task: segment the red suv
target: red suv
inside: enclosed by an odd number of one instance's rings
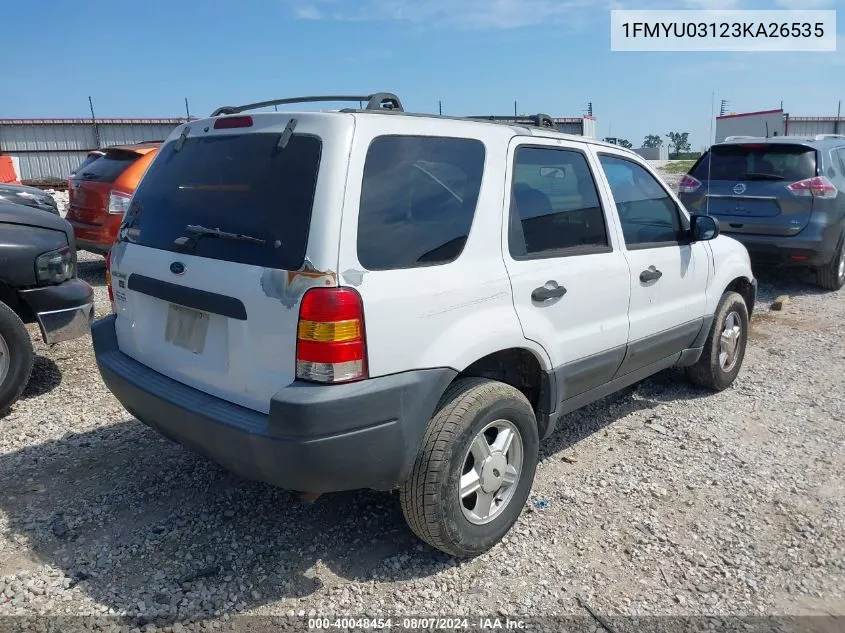
[[[78,249],[105,255],[113,244],[132,195],[160,146],[161,142],[147,142],[133,145],[116,146],[92,152],[68,180],[69,206],[66,218],[72,225]]]

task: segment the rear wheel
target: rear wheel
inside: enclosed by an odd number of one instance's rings
[[[33,363],[33,348],[28,332],[19,317],[4,303],[0,303],[0,415],[5,414],[8,409],[19,397],[29,380]]]
[[[694,384],[715,391],[721,391],[731,386],[739,373],[743,362],[747,343],[749,320],[746,303],[741,295],[735,292],[726,292],[722,297],[716,311],[713,323],[701,356],[697,363],[686,370],[687,376]]]
[[[817,279],[819,285],[829,290],[836,291],[845,286],[845,239],[839,241],[840,242],[837,250],[829,265],[816,271]]]
[[[411,474],[400,490],[401,506],[408,524],[417,536],[435,548],[457,557],[475,556],[489,550],[507,533],[519,517],[532,485],[538,458],[539,441],[536,419],[530,403],[521,392],[506,384],[490,380],[471,378],[457,381],[446,391],[430,423]]]

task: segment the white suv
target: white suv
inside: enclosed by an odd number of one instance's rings
[[[568,413],[666,368],[684,366],[695,383],[718,391],[732,385],[742,364],[757,287],[744,246],[722,235],[711,217],[690,215],[641,158],[625,149],[541,127],[403,113],[397,97],[382,93],[366,98],[367,107],[338,111],[241,114],[261,106],[318,100],[312,97],[227,108],[178,128],[163,145],[136,192],[108,262],[113,314],[95,324],[92,335],[99,369],[107,386],[136,418],[240,475],[289,489],[314,493],[364,488],[399,489],[402,508],[412,530],[430,545],[456,556],[472,556],[491,548],[514,524],[529,495],[538,458],[538,445]]]

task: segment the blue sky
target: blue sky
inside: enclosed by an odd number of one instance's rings
[[[543,112],[556,116],[577,116],[592,100],[601,136],[623,136],[638,146],[645,134],[689,130],[696,149],[708,141],[712,92],[739,111],[784,107],[794,115],[835,115],[838,100],[845,100],[845,0],[622,0],[613,6],[631,9],[672,8],[839,8],[837,53],[635,53],[610,51],[608,0],[208,0],[200,4],[149,0],[139,3],[43,0],[39,2],[13,2],[4,8],[4,65],[0,105],[0,117],[87,117],[88,95],[92,95],[98,117],[158,117],[184,115],[184,97],[189,99],[192,115],[207,114],[218,105],[305,94],[397,92],[408,110],[436,112],[440,99],[446,114],[508,114],[517,100],[520,112]]]

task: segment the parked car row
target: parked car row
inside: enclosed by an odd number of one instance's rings
[[[71,177],[69,220],[80,248],[106,254],[106,277],[113,314],[94,323],[91,332],[97,365],[106,386],[136,419],[244,477],[313,494],[361,488],[398,489],[403,513],[418,538],[453,556],[475,556],[493,547],[514,525],[530,493],[542,440],[550,436],[565,415],[664,369],[681,366],[692,383],[715,392],[731,387],[742,368],[758,288],[748,252],[786,252],[783,261],[815,266],[823,286],[841,287],[842,173],[832,162],[837,140],[729,143],[716,146],[684,178],[678,198],[639,155],[614,145],[555,132],[537,114],[535,127],[405,113],[395,94],[348,98],[368,102],[365,108],[326,112],[254,112],[261,107],[316,101],[315,97],[220,108],[206,119],[189,121],[162,142],[109,148],[92,155]]]

